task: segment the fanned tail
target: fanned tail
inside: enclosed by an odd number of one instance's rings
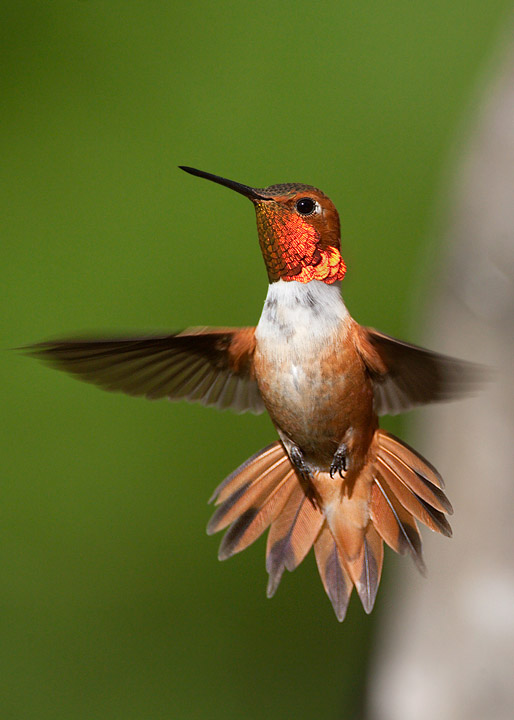
[[[223,560],[243,550],[255,540],[271,525],[268,538],[266,568],[270,576],[267,593],[270,598],[275,593],[285,569],[292,571],[300,564],[316,540],[324,520],[323,513],[313,505],[304,493],[298,477],[282,445],[276,442],[256,454],[232,473],[216,490],[212,498],[218,506],[208,525],[207,532],[211,534],[228,527],[220,546],[219,558]]]
[[[383,541],[400,554],[410,553],[420,572],[424,573],[421,538],[417,525],[417,521],[446,536],[451,536],[451,528],[445,516],[453,512],[451,505],[442,490],[443,484],[442,478],[432,465],[406,444],[385,431],[378,429],[373,439],[368,461],[354,482],[350,493],[343,483],[342,491],[324,506],[328,527],[337,547],[339,567],[346,570],[347,576],[332,570],[332,578],[338,577],[338,581],[327,582],[318,563],[324,584],[337,616],[343,615],[349,596],[346,586],[349,578],[355,587],[365,611],[371,613],[379,585],[383,559]],[[331,562],[334,569],[335,555]]]
[[[306,496],[301,485],[298,481],[287,502],[279,516],[273,522],[268,535],[267,548],[266,568],[269,574],[267,593],[268,597],[272,597],[275,593],[285,568],[292,572],[302,561],[314,543],[323,523],[324,517],[321,511],[315,507]]]
[[[342,562],[357,592],[366,613],[370,613],[373,607],[380,580],[383,560],[383,544],[370,520],[369,512],[372,478],[370,465],[364,467],[353,483],[351,491],[343,484],[325,506],[328,525],[338,548]]]
[[[313,480],[321,500],[319,508],[306,496],[301,483],[281,443],[277,442],[257,453],[235,471],[218,487],[213,496],[217,508],[208,525],[209,534],[227,528],[219,550],[219,558],[223,560],[245,549],[268,528],[266,568],[269,574],[268,598],[275,593],[285,570],[293,571],[302,561],[313,545],[320,575],[326,592],[340,621],[345,617],[353,585],[367,614],[372,610],[380,581],[383,561],[383,541],[401,555],[409,552],[421,573],[425,570],[417,521],[449,537],[452,531],[444,514],[452,514],[451,505],[442,490],[443,482],[436,470],[409,446],[381,429],[375,432],[366,464],[349,487],[344,479],[332,478],[325,472],[316,473]]]
[[[317,566],[326,592],[332,604],[337,618],[340,622],[344,620],[353,587],[353,582],[345,566],[341,553],[327,524],[325,523],[314,545]]]
[[[212,534],[229,526],[221,544],[218,559],[223,560],[243,550],[261,535],[278,516],[298,482],[296,475],[280,442],[276,442],[257,453],[233,472],[215,491],[212,497],[218,507],[208,524],[207,533]]]
[[[373,482],[370,510],[370,518],[381,537],[392,549],[401,554],[409,553],[422,574],[426,571],[423,559],[421,538],[416,521],[421,522],[431,529],[451,538],[452,530],[444,514],[453,514],[452,506],[442,490],[444,485],[441,477],[435,468],[407,444],[383,430],[377,430],[375,435],[376,459],[373,468]]]

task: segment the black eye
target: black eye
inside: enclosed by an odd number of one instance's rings
[[[299,199],[296,203],[296,209],[299,214],[304,215],[309,215],[313,213],[315,209],[316,205],[315,201],[312,198],[306,197]]]

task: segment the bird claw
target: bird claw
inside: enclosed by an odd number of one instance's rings
[[[299,474],[301,483],[307,498],[315,510],[321,510],[321,499],[312,483],[310,469],[304,458],[302,451],[298,446],[294,445],[290,451],[290,457],[295,467]]]
[[[333,460],[330,467],[330,477],[333,479],[337,472],[342,479],[348,468],[348,449],[346,445],[342,444],[338,449],[334,455]]]
[[[309,470],[304,458],[302,451],[295,445],[291,448],[290,455],[291,459],[296,469],[303,475],[309,476]]]

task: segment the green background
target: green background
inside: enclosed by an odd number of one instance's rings
[[[82,332],[178,329],[192,324],[235,325],[257,322],[267,285],[251,205],[238,195],[180,172],[175,166],[186,163],[257,187],[290,180],[319,186],[332,197],[341,212],[343,253],[349,268],[343,287],[346,302],[358,320],[415,341],[411,311],[416,296],[428,302],[430,283],[441,267],[441,249],[429,233],[444,166],[474,104],[475,90],[511,4],[506,0],[294,2],[215,2],[20,0],[1,3],[0,221],[2,364],[2,479],[0,487],[0,714],[3,719],[141,720],[167,718],[360,718],[367,660],[380,613],[393,600],[385,581],[369,619],[354,598],[344,625],[337,624],[311,557],[284,581],[273,601],[266,600],[263,541],[223,565],[216,560],[218,539],[205,536],[209,493],[232,469],[275,437],[267,417],[237,416],[185,404],[154,403],[103,393],[6,350],[34,341]],[[388,552],[387,570],[397,562]]]

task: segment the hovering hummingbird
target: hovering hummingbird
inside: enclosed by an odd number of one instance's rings
[[[259,240],[269,279],[269,290],[257,327],[233,328],[198,327],[165,336],[110,339],[64,340],[33,345],[27,351],[56,367],[109,390],[151,398],[183,399],[237,412],[269,413],[280,439],[252,456],[219,485],[211,499],[218,506],[207,527],[209,534],[228,528],[220,545],[219,558],[223,560],[248,547],[269,527],[266,562],[269,598],[275,593],[285,569],[293,572],[313,546],[320,576],[339,621],[344,619],[353,585],[367,614],[373,609],[383,563],[383,540],[398,553],[411,555],[421,573],[424,569],[418,521],[449,537],[452,531],[445,515],[453,511],[442,489],[442,478],[433,466],[408,445],[379,427],[378,415],[399,413],[421,404],[448,400],[472,390],[480,374],[476,365],[424,350],[358,324],[347,311],[339,287],[347,269],[340,251],[340,224],[336,208],[324,193],[310,185],[291,183],[257,189],[188,167],[184,171],[225,186],[249,198],[255,207]]]

